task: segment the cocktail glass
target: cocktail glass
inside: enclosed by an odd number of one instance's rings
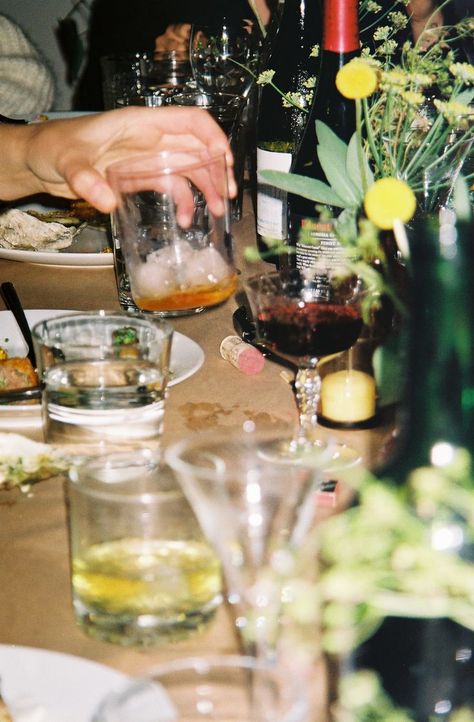
[[[331,448],[300,459],[287,460],[283,463],[273,455],[274,446],[287,438],[288,430],[257,429],[253,423],[247,422],[241,431],[196,434],[172,445],[165,452],[166,460],[173,469],[205,533],[221,560],[227,591],[227,597],[244,650],[265,657],[274,657],[278,650],[281,591],[277,583],[271,583],[278,576],[265,571],[277,568],[290,546],[299,544],[313,524],[317,508],[316,492],[321,482],[320,470],[332,453]]]
[[[327,279],[323,286],[312,276],[308,278],[296,271],[274,272],[253,276],[245,282],[244,286],[255,321],[257,341],[275,354],[295,364],[298,368],[294,384],[298,411],[298,425],[292,438],[279,450],[282,455],[297,455],[314,452],[315,446],[322,447],[325,443],[314,438],[320,398],[321,380],[318,368],[319,358],[346,350],[355,343],[362,329],[363,324],[360,306],[363,288],[359,279],[353,276],[343,277],[339,274]]]

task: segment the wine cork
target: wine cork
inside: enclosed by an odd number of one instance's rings
[[[265,362],[265,358],[261,352],[251,345],[246,343],[238,336],[228,336],[221,341],[220,350],[220,355],[243,373],[247,375],[251,375],[259,373],[263,369]]]

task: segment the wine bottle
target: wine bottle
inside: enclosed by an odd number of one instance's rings
[[[315,123],[318,119],[328,125],[337,136],[347,143],[355,129],[355,104],[341,95],[336,87],[335,80],[339,69],[360,53],[358,0],[324,0],[323,31],[321,65],[318,84],[304,132],[291,166],[291,172],[327,182],[324,172],[319,162],[316,151],[317,144],[316,127]],[[336,215],[336,209],[330,209],[330,220],[321,218],[313,202],[291,193],[288,198],[289,214],[289,242],[291,249],[288,263],[300,269],[311,268],[316,262],[324,260],[329,267],[337,262],[341,248],[334,234],[332,220]]]
[[[474,346],[474,294],[471,280],[464,270],[474,263],[473,224],[456,222],[445,217],[442,222],[425,220],[417,226],[411,251],[412,289],[404,433],[396,453],[379,475],[401,488],[414,471],[422,469],[426,480],[432,469],[435,483],[440,469],[452,459],[457,451],[470,456],[472,485],[469,491],[464,481],[463,492],[474,494],[474,363],[472,353]],[[371,668],[378,673],[384,688],[394,704],[409,712],[409,718],[418,722],[447,719],[463,706],[472,717],[474,710],[474,632],[451,618],[423,618],[423,610],[431,612],[429,601],[418,615],[388,616],[373,637],[366,641],[355,656],[355,667]],[[447,554],[473,560],[472,537],[467,533],[462,513],[454,515],[445,511],[427,522],[427,539],[431,539],[443,565]],[[460,491],[452,474],[449,483],[453,497]],[[460,594],[453,577],[450,582],[454,594]],[[424,594],[421,579],[418,594]]]
[[[281,95],[270,85],[259,86],[259,93],[256,126],[256,142],[257,148],[256,169],[257,173],[256,190],[256,212],[257,246],[266,260],[277,260],[268,256],[268,246],[263,239],[269,238],[282,242],[287,240],[287,217],[286,194],[259,179],[258,174],[261,170],[274,169],[288,171],[308,113],[294,106],[285,107]],[[321,23],[320,0],[285,0],[278,27],[275,33],[270,51],[266,57],[266,69],[274,70],[273,83],[284,93],[296,93],[301,96],[307,93],[311,78],[317,75],[319,68],[319,59],[311,54],[312,47],[320,42]]]

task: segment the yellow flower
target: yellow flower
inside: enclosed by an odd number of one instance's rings
[[[408,184],[401,180],[391,177],[386,177],[378,180],[370,186],[365,196],[364,203],[365,212],[370,220],[377,226],[382,229],[392,229],[395,220],[399,220],[404,223],[411,219],[416,209],[416,199],[414,194]]]
[[[376,72],[370,64],[359,58],[355,58],[341,68],[338,72],[336,78],[336,87],[343,96],[349,99],[361,99],[369,96],[376,90],[378,81]]]

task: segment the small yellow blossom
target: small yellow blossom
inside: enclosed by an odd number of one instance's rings
[[[425,102],[425,97],[420,93],[413,91],[405,91],[402,95],[403,98],[408,105],[412,107],[418,107],[422,106]]]
[[[416,72],[414,73],[410,73],[408,77],[410,82],[411,82],[418,88],[422,88],[430,87],[433,83],[433,79],[430,75],[423,73]]]
[[[434,104],[437,109],[446,119],[450,125],[456,125],[460,127],[467,126],[469,120],[474,120],[474,108],[458,101],[453,101],[445,102],[435,99]]]
[[[319,44],[315,44],[311,49],[310,56],[311,58],[315,58],[319,57],[320,52],[320,48]]]
[[[404,223],[411,219],[416,209],[416,199],[414,194],[408,184],[399,179],[391,177],[387,177],[378,180],[370,186],[365,196],[364,207],[368,218],[377,226],[382,229],[392,229],[395,220],[399,220]]]
[[[336,87],[343,96],[350,99],[361,99],[369,96],[376,90],[378,81],[377,74],[372,66],[360,58],[356,58],[345,65],[338,71],[336,78]]]
[[[391,87],[406,87],[409,83],[409,77],[402,70],[395,70],[386,71],[382,73],[382,82],[384,86]]]
[[[457,78],[461,79],[464,83],[468,84],[474,84],[474,66],[468,63],[453,63],[449,69],[452,75]]]
[[[381,26],[374,32],[373,36],[373,40],[377,42],[388,39],[388,38],[390,34],[390,27],[388,26]]]
[[[270,69],[262,72],[259,75],[256,82],[260,85],[264,85],[268,84],[272,82],[275,71]]]

